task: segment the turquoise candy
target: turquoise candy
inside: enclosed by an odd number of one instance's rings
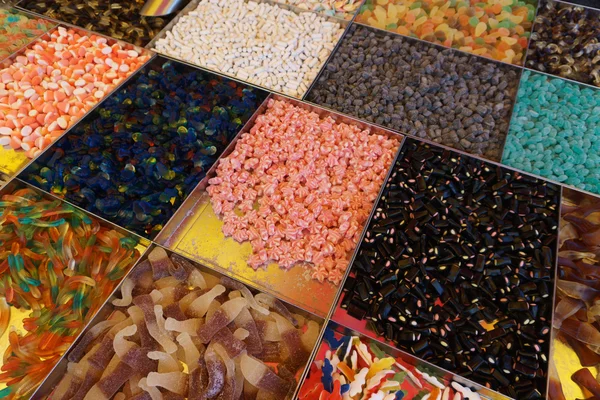
[[[525,70],[522,77],[503,154],[502,162],[507,165],[585,190],[600,194],[600,158],[600,91],[561,79]]]

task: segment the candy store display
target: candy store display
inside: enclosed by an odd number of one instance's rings
[[[582,189],[595,193],[600,193],[600,157],[598,153],[600,146],[600,91],[561,79],[533,72],[525,71],[521,82],[503,155],[504,164]]]
[[[36,38],[54,27],[54,23],[45,19],[36,17],[25,13],[15,9],[0,9],[0,60],[10,55],[14,52],[28,44]]]
[[[244,81],[295,97],[302,97],[318,73],[343,33],[343,29],[339,21],[332,20],[312,12],[303,12],[297,13],[271,3],[240,0],[201,0],[196,8],[180,18],[165,36],[155,42],[155,51],[235,77]]]
[[[26,49],[0,64],[0,170],[9,174],[14,174],[31,159],[38,155],[121,82],[151,57],[140,49],[80,30],[60,26],[29,45]]]
[[[122,284],[120,294],[111,302],[115,310],[108,319],[92,326],[68,355],[67,372],[52,394],[51,399],[87,398],[100,399],[121,398],[134,399],[158,398],[217,399],[257,398],[266,399],[290,399],[298,383],[296,377],[304,368],[320,333],[322,321],[284,304],[266,293],[253,292],[239,282],[194,265],[184,258],[174,254],[168,255],[163,248],[155,247]]]
[[[139,14],[146,0],[46,0],[22,0],[17,6],[62,22],[71,24],[140,46],[144,46],[168,24],[175,14],[158,17],[147,17]]]
[[[0,193],[0,344],[3,354],[0,378],[0,397],[11,399],[28,398],[73,342],[85,325],[95,314],[136,261],[147,245],[136,236],[124,233],[119,229],[103,222],[70,205],[45,195],[37,190],[20,183],[10,182]]]
[[[264,92],[158,56],[138,74],[98,107],[47,152],[25,170],[21,176],[29,182],[141,235],[152,238],[156,235],[202,178],[267,95]]]
[[[276,0],[277,2],[294,6],[304,10],[309,10],[328,16],[334,16],[348,20],[352,19],[355,13],[362,4],[362,0]]]
[[[536,29],[531,38],[531,43],[528,51],[526,66],[536,70],[567,78],[600,87],[600,56],[598,55],[600,34],[600,10],[586,9],[575,5],[549,0],[542,0],[536,19]]]
[[[391,35],[369,27],[353,25],[307,96],[308,101],[412,135],[427,139],[494,160],[500,159],[520,73],[518,69],[451,50],[444,50],[419,41]]]
[[[598,348],[600,341],[600,280],[600,262],[597,254],[599,221],[600,201],[596,198],[571,189],[563,190],[559,239],[557,297],[555,301],[554,334],[554,354],[550,361],[550,373],[549,400],[562,400],[585,397],[588,392],[598,395],[600,387],[597,378],[600,373],[600,354]]]
[[[0,6],[0,353],[0,398],[22,399],[249,400],[537,400],[597,400],[600,396],[600,294],[596,233],[600,227],[600,128],[600,3],[595,0],[58,0],[23,0]]]
[[[363,337],[336,324],[330,323],[326,329],[315,360],[311,366],[309,374],[298,394],[298,400],[349,399],[359,399],[372,398],[385,400],[406,399],[482,399],[477,390],[452,380],[449,373],[438,369],[431,365],[420,362],[414,365],[415,359],[385,345]],[[490,395],[485,388],[480,389]]]
[[[207,189],[213,209],[223,220],[223,233],[238,242],[251,241],[254,255],[247,261],[250,267],[257,269],[271,262],[276,262],[285,270],[299,263],[311,263],[313,268],[312,277],[320,281],[328,280],[338,285],[348,265],[348,252],[354,248],[399,144],[399,139],[373,134],[356,126],[335,123],[332,118],[320,118],[318,114],[283,101],[270,99],[265,114],[258,117],[250,132],[242,135],[231,155],[222,158]]]
[[[249,127],[249,131],[241,134],[233,149],[219,161],[214,176],[209,179],[207,188],[199,187],[192,202],[178,213],[189,217],[166,227],[157,240],[177,251],[254,284],[318,315],[327,315],[361,233],[399,146],[401,136],[349,120],[317,108],[313,108],[279,97],[269,98]]]
[[[537,0],[489,0],[483,1],[465,0],[366,0],[355,21],[381,29],[420,39],[437,44],[512,64],[522,65],[536,12]]]
[[[366,328],[414,355],[516,399],[541,399],[546,390],[548,353],[550,337],[558,212],[559,189],[556,185],[407,138],[392,172],[354,263],[351,277],[346,281],[341,306],[351,318],[370,321]]]

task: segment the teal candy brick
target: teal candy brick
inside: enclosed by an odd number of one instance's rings
[[[564,80],[529,71],[524,71],[520,85],[502,160],[506,165],[600,194],[600,90],[587,87]]]

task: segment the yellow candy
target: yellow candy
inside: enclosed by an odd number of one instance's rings
[[[435,30],[436,32],[441,31],[445,32],[449,30],[450,28],[447,23],[443,23],[439,25],[435,28]]]
[[[387,357],[380,360],[372,364],[367,374],[366,379],[369,379],[374,376],[379,372],[383,370],[388,369],[395,363],[395,359],[391,357]]]
[[[513,4],[514,0],[503,0],[499,3],[503,6],[511,6]]]
[[[449,1],[448,0],[445,4],[440,7],[440,11],[444,12],[451,6],[451,2]]]
[[[384,8],[380,6],[377,6],[374,10],[374,15],[377,20],[382,23],[385,24],[386,20],[386,12]]]
[[[498,27],[499,21],[493,18],[490,18],[488,21],[488,23],[491,29],[496,29]]]
[[[487,24],[483,22],[479,22],[476,27],[475,30],[475,36],[478,37],[487,30]]]
[[[385,5],[388,3],[388,0],[377,0],[377,4],[380,5],[384,6]]]
[[[392,3],[390,3],[388,7],[387,14],[389,19],[392,20],[397,20],[399,8]]]
[[[439,8],[438,6],[434,6],[431,10],[429,14],[430,17],[432,17],[436,16],[437,12],[438,12]]]
[[[508,37],[504,36],[500,39],[509,45],[513,46],[516,42],[517,44],[517,39],[510,37]]]
[[[523,21],[524,17],[523,15],[510,15],[509,17],[512,22],[516,24],[520,24]]]
[[[419,18],[414,22],[413,27],[415,28],[424,23],[427,21],[427,17],[425,16],[423,16]]]

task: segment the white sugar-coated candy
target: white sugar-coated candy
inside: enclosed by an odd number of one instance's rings
[[[344,31],[339,24],[311,12],[296,13],[271,4],[240,0],[201,0],[197,8],[181,18],[165,36],[156,42],[155,48],[159,52],[236,77],[242,80],[295,96],[303,96]]]

